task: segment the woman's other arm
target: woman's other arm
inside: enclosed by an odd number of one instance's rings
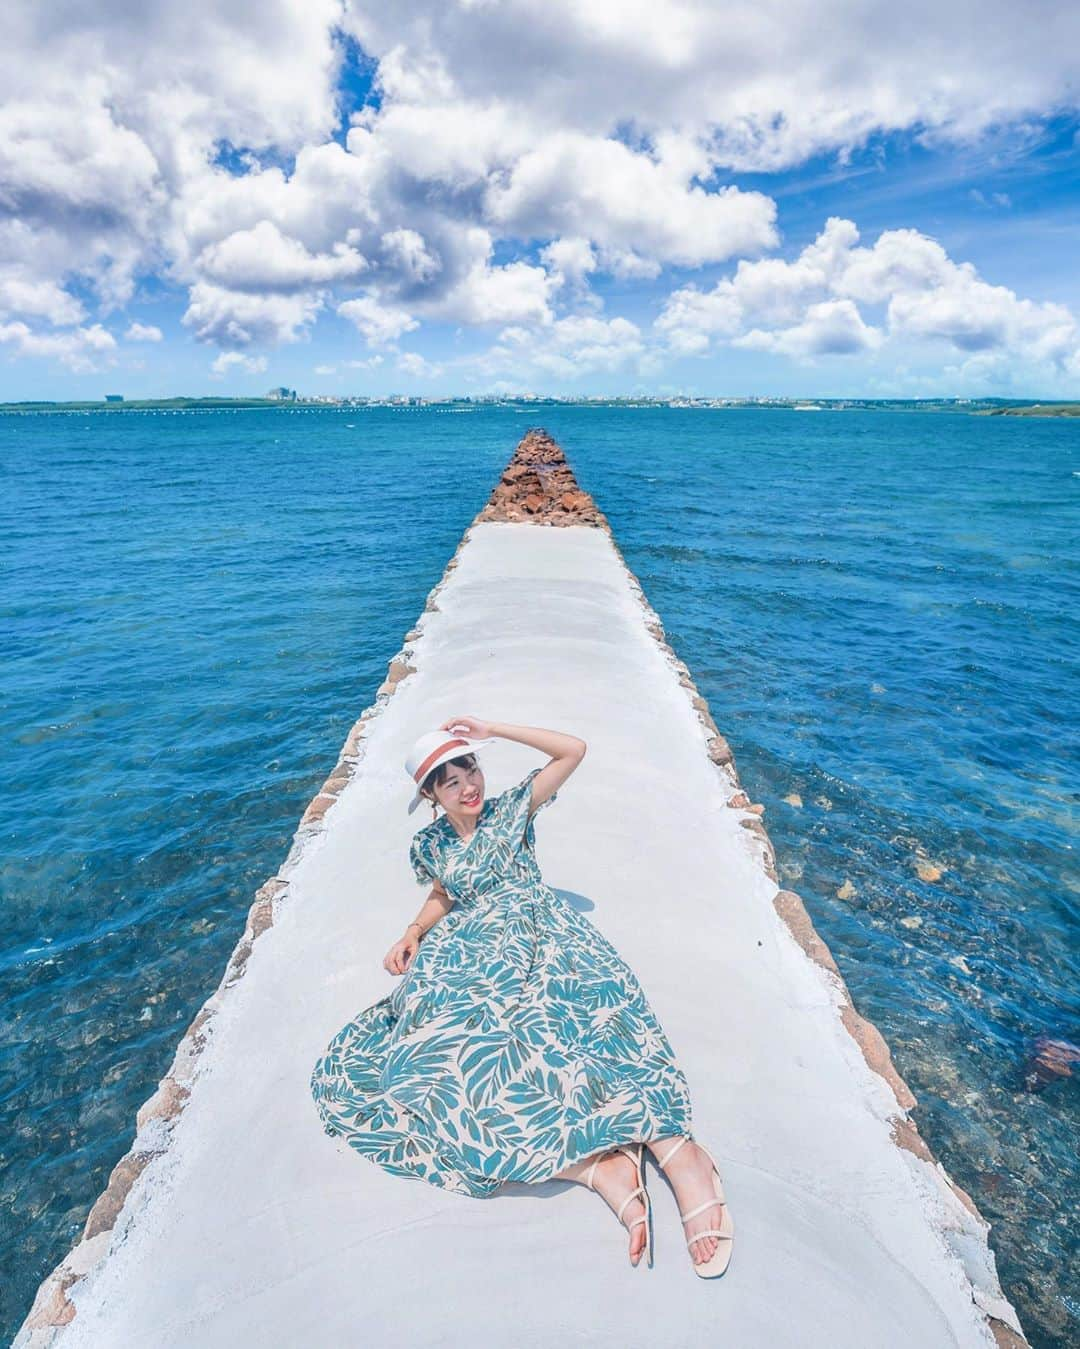
[[[393,974],[403,974],[409,968],[423,938],[452,908],[455,902],[436,880],[433,885],[430,893],[416,917],[407,927],[403,937],[392,946],[383,961],[384,968]]]

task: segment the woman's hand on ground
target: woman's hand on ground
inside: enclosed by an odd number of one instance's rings
[[[392,946],[383,961],[384,968],[390,973],[399,975],[405,973],[411,964],[418,950],[419,944],[419,939],[411,929],[407,934]]]
[[[481,739],[491,737],[493,733],[490,724],[470,716],[458,716],[449,719],[441,725],[439,729],[455,733],[462,733],[477,739]]]

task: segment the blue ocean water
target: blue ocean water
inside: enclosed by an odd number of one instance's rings
[[[3,533],[0,807],[0,1269],[0,1334],[13,1334],[40,1279],[66,1251],[133,1135],[135,1112],[169,1064],[176,1041],[219,978],[256,887],[279,866],[299,817],[526,426],[540,420],[562,443],[733,747],[745,788],[764,804],[784,883],[800,892],[863,1011],[883,1030],[918,1101],[919,1129],[988,1219],[1003,1281],[1037,1349],[1078,1339],[1080,1299],[1075,1283],[1080,1100],[1076,1077],[1025,1092],[1024,1066],[1038,1037],[1080,1040],[1076,935],[1077,511],[1080,494],[1080,424],[944,413],[560,408],[310,410],[0,415],[0,527]]]

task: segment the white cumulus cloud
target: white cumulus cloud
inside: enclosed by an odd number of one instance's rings
[[[76,373],[89,373],[106,368],[113,363],[109,358],[116,348],[115,337],[99,324],[55,332],[34,332],[22,321],[0,323],[0,344],[6,344],[19,355],[55,360]]]
[[[1065,306],[1020,298],[1010,289],[985,282],[970,263],[953,261],[936,240],[910,229],[883,231],[871,248],[862,245],[854,222],[832,217],[816,240],[791,261],[772,259],[740,262],[732,276],[722,279],[710,290],[682,286],[669,296],[655,328],[675,353],[704,355],[716,341],[808,360],[821,356],[866,353],[889,343],[943,343],[961,352],[1002,351],[1060,374],[1068,370],[1080,351],[1080,326]]]
[[[541,376],[571,382],[588,375],[626,371],[645,374],[653,368],[643,335],[637,325],[624,318],[606,319],[589,315],[560,318],[540,329],[514,326],[504,329],[492,347],[470,363],[473,371],[486,378],[511,374],[523,378]]]
[[[262,356],[251,357],[235,351],[223,351],[217,356],[211,365],[211,369],[214,376],[221,377],[232,371],[250,375],[263,374],[267,368],[267,359]]]
[[[288,294],[274,293],[263,294],[230,290],[200,280],[191,288],[189,305],[181,322],[193,329],[198,339],[231,350],[260,346],[270,346],[301,340],[323,303],[322,295],[301,293]]]
[[[125,340],[129,342],[154,343],[161,342],[163,338],[162,330],[154,325],[146,325],[139,322],[132,322],[124,334]]]
[[[291,293],[332,283],[354,281],[368,269],[367,259],[344,242],[335,243],[328,254],[312,254],[299,240],[288,237],[270,220],[262,220],[249,230],[239,230],[206,247],[195,262],[196,270],[209,281],[232,290]]]
[[[430,362],[420,354],[416,352],[403,352],[398,358],[396,364],[398,370],[405,374],[414,378],[427,379],[438,377],[442,372],[442,366],[437,363]]]
[[[826,355],[848,355],[865,352],[879,346],[883,336],[878,330],[866,325],[853,301],[844,299],[818,302],[810,305],[801,321],[789,327],[777,330],[754,329],[732,341],[734,346],[771,351],[800,359]]]
[[[664,269],[734,268],[720,287],[677,286],[657,327],[668,352],[691,354],[743,339],[802,360],[905,341],[938,342],[970,355],[1022,345],[1063,369],[1075,350],[1071,315],[1059,307],[1026,301],[953,263],[934,241],[909,230],[886,231],[872,249],[859,248],[842,221],[793,262],[766,256],[780,245],[776,202],[738,182],[737,175],[849,152],[875,134],[905,132],[924,141],[959,143],[1077,106],[1080,82],[1080,6],[1043,4],[1034,20],[1011,0],[846,4],[841,0],[623,0],[473,0],[455,5],[427,0],[224,0],[210,8],[169,0],[142,7],[100,0],[59,7],[17,0],[6,10],[0,72],[0,317],[9,350],[59,360],[58,332],[73,360],[90,359],[87,332],[132,302],[144,277],[187,292],[185,324],[203,343],[244,354],[305,338],[326,311],[344,315],[370,345],[389,347],[424,323],[535,329],[544,359],[566,359],[558,323],[600,317],[599,295],[658,277]],[[372,62],[376,98],[342,127],[343,35],[356,40]]]
[[[345,302],[338,306],[337,313],[352,323],[372,347],[391,345],[407,332],[415,330],[419,325],[418,321],[403,309],[390,305],[382,304],[375,295],[366,295]]]

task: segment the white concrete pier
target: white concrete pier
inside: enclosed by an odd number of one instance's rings
[[[291,1349],[295,1346],[436,1347],[662,1346],[666,1349],[920,1349],[1023,1344],[1014,1312],[1000,1292],[984,1224],[928,1154],[897,1096],[909,1100],[880,1040],[854,1013],[795,896],[777,892],[767,837],[741,791],[723,742],[604,526],[475,523],[305,821],[280,875],[263,888],[227,976],[186,1039],[164,1088],[142,1113],[139,1135],[80,1243],[45,1285],[16,1343],[20,1349]],[[626,1235],[599,1197],[555,1181],[478,1201],[391,1177],[323,1133],[307,1086],[313,1063],[339,1026],[394,987],[380,960],[424,898],[406,864],[411,833],[431,816],[405,814],[411,788],[402,761],[415,736],[456,713],[565,730],[588,741],[588,757],[536,825],[544,878],[599,925],[634,968],[686,1072],[694,1100],[694,1130],[719,1159],[738,1236],[728,1274],[710,1283],[693,1276],[672,1193],[654,1166],[647,1173],[655,1208],[655,1268],[629,1267]],[[483,752],[488,793],[500,792],[542,758],[505,741]]]

